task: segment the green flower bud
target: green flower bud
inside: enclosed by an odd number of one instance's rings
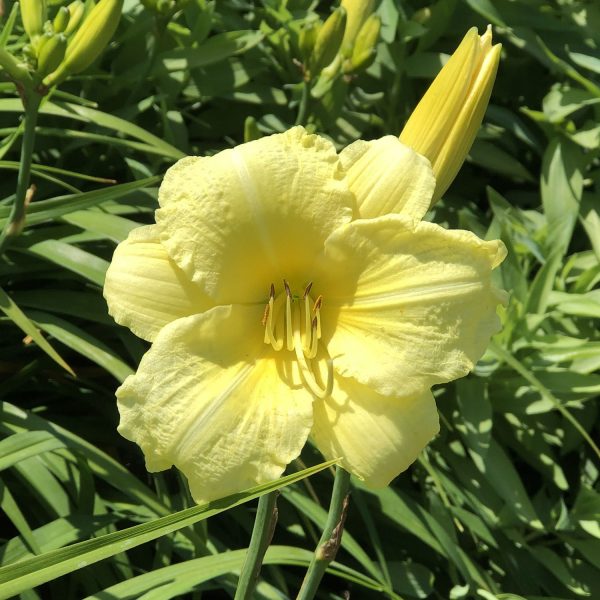
[[[60,33],[46,39],[39,49],[38,54],[37,73],[41,78],[58,68],[64,57],[67,46],[67,39],[64,34]]]
[[[375,4],[374,0],[342,0],[341,6],[345,8],[347,12],[347,22],[342,44],[342,52],[345,57],[350,57],[354,45],[361,29],[366,21],[372,13]]]
[[[4,49],[0,47],[0,66],[9,76],[12,80],[19,82],[26,82],[30,81],[30,75],[27,69],[23,65],[19,64],[13,56]]]
[[[349,74],[368,67],[375,58],[375,49],[379,36],[381,25],[381,20],[379,16],[375,14],[371,14],[361,28],[356,38],[350,59],[345,61],[343,69],[344,73]]]
[[[43,84],[49,87],[58,84],[68,76],[82,71],[94,62],[107,45],[116,30],[122,10],[123,0],[101,0],[90,12],[67,46],[64,60],[57,69],[44,79]]]
[[[53,30],[57,33],[61,33],[65,31],[69,22],[70,18],[70,13],[69,9],[65,6],[61,6],[58,11],[53,22]]]
[[[259,139],[263,136],[257,125],[256,119],[252,116],[248,116],[245,120],[244,125],[244,143]]]
[[[317,37],[320,29],[320,24],[312,23],[300,29],[298,42],[299,46],[300,56],[305,63],[309,60],[316,42]]]
[[[85,11],[85,4],[80,0],[76,0],[68,5],[69,15],[69,19],[68,24],[64,32],[68,37],[76,30],[80,23]]]
[[[42,34],[43,30],[43,26],[47,18],[47,11],[46,0],[21,0],[20,5],[22,23],[29,38],[32,41]]]
[[[310,66],[310,71],[314,74],[320,73],[320,71],[334,60],[340,48],[344,34],[346,22],[346,10],[340,6],[331,14],[323,24],[318,33],[311,57]]]

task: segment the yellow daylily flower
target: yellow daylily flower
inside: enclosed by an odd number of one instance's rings
[[[436,185],[429,162],[391,136],[372,142],[356,142],[338,155],[332,143],[297,126],[287,132],[249,142],[210,157],[184,157],[168,171],[160,189],[155,225],[138,228],[118,247],[106,277],[105,294],[113,318],[153,344],[134,373],[116,391],[121,419],[119,432],[142,447],[150,472],[177,466],[187,477],[196,502],[212,500],[280,476],[289,462],[298,456],[309,436],[326,458],[341,458],[341,465],[371,486],[383,486],[411,464],[440,428],[430,386],[460,377],[471,370],[499,325],[495,309],[505,296],[491,284],[491,272],[506,255],[501,241],[483,241],[467,231],[449,231],[422,220]]]
[[[448,188],[456,176],[472,145],[488,105],[500,58],[501,44],[492,45],[492,33],[490,25],[483,35],[479,36],[476,28],[470,28],[455,52],[441,70],[411,115],[399,137],[402,142],[430,160],[437,183],[432,203],[436,202]]]

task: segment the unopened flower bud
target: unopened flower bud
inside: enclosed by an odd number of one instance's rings
[[[13,56],[3,48],[0,47],[0,68],[7,72],[10,78],[18,82],[26,82],[30,80],[29,71],[24,66],[17,62]]]
[[[61,6],[58,11],[54,19],[53,24],[53,29],[55,33],[61,33],[65,31],[69,22],[70,17],[70,13],[69,9],[65,6]]]
[[[57,69],[48,76],[43,83],[49,87],[61,82],[69,75],[81,72],[94,62],[108,43],[116,30],[122,10],[123,0],[101,0],[90,12],[67,46],[64,60]]]
[[[64,32],[66,36],[70,36],[76,30],[80,23],[85,11],[85,4],[80,0],[76,0],[71,3],[67,7],[69,11],[69,19],[68,24]]]
[[[381,20],[379,16],[375,14],[371,14],[361,28],[357,36],[352,50],[351,57],[345,61],[343,69],[346,74],[352,73],[368,67],[375,58],[375,50],[379,36],[381,25]]]
[[[43,26],[47,18],[47,11],[46,0],[21,0],[20,5],[22,24],[30,40],[34,40],[43,33]]]
[[[342,43],[342,54],[346,57],[350,57],[354,45],[361,29],[366,21],[373,12],[374,4],[374,0],[342,0],[341,5],[347,12],[347,21]]]
[[[262,134],[258,127],[256,120],[253,116],[249,116],[245,119],[244,126],[244,142],[246,143],[255,140],[262,138]]]
[[[320,24],[312,23],[302,27],[299,33],[299,49],[301,58],[305,62],[309,61],[316,42],[320,27]]]
[[[457,49],[435,79],[411,115],[400,135],[399,140],[430,160],[437,183],[432,203],[437,201],[447,189],[457,174],[469,151],[486,110],[498,67],[500,57],[501,45],[492,46],[492,33],[490,25],[484,35],[479,36],[476,28],[470,29]]]
[[[40,46],[38,53],[37,72],[40,77],[44,77],[51,72],[58,68],[64,58],[67,45],[67,39],[64,34],[60,33],[50,37],[43,42]]]
[[[310,63],[310,70],[312,74],[317,74],[325,67],[333,61],[337,54],[340,48],[344,34],[346,22],[346,12],[344,8],[340,6],[328,17],[319,30],[312,53]]]

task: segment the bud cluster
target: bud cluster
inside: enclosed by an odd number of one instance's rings
[[[82,71],[96,59],[111,39],[119,20],[124,0],[101,0],[90,8],[81,0],[74,0],[69,5],[59,7],[53,19],[48,19],[48,9],[46,0],[21,0],[20,4],[22,24],[29,40],[23,48],[24,61],[20,61],[4,49],[0,49],[0,66],[12,80],[23,85],[47,88],[58,84],[68,76]]]
[[[368,67],[374,58],[380,29],[380,18],[373,13],[374,0],[342,0],[341,5],[323,22],[311,23],[301,28],[299,36],[299,47],[307,79],[312,79],[323,73],[330,77],[341,70],[344,75],[353,75]]]

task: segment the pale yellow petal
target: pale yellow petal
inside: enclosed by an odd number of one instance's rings
[[[494,288],[491,281],[492,270],[503,260],[506,251],[501,241],[483,241],[468,231],[448,231],[434,224],[414,221],[398,216],[353,222],[337,231],[327,244],[328,260],[323,262],[323,280],[317,280],[323,291],[321,314],[324,341],[333,360],[334,368],[342,375],[355,378],[382,394],[393,396],[406,396],[420,393],[435,384],[455,379],[468,373],[483,353],[492,334],[498,331],[500,323],[496,313],[497,305],[505,300],[505,294]]]
[[[274,360],[270,349],[262,341],[262,307],[220,306],[198,315],[180,319],[163,328],[142,361],[136,374],[128,378],[117,392],[121,420],[119,431],[125,437],[137,443],[143,449],[148,470],[157,471],[175,465],[187,476],[193,498],[200,504],[279,477],[288,463],[300,453],[312,426],[312,396],[301,386],[289,386],[280,373],[283,364]]]
[[[159,199],[163,208],[157,211],[157,220],[163,231],[162,240],[171,256],[193,281],[200,283],[218,304],[266,300],[271,282],[280,283],[283,277],[300,286],[323,247],[324,241],[333,230],[353,217],[354,199],[346,184],[335,149],[330,142],[316,135],[310,135],[300,126],[286,132],[241,145],[208,158],[186,158],[169,170],[161,187]]]
[[[344,378],[337,376],[332,396],[323,400],[315,400],[312,439],[325,458],[330,459],[341,457],[341,466],[364,481],[368,487],[383,487],[412,464],[423,449],[439,431],[438,414],[433,396],[429,390],[417,395],[403,398],[382,396],[351,378]]]
[[[128,327],[138,336],[151,341],[165,325],[179,318],[207,310],[213,304],[198,285],[192,283],[170,258],[159,240],[159,235],[156,226],[145,226],[133,230],[125,241],[118,245],[106,275],[104,290],[110,313],[117,323]]]
[[[357,202],[358,218],[372,218],[394,213],[398,213],[418,219],[422,218],[428,210],[436,184],[431,167],[428,160],[400,142],[395,136],[387,136],[376,140],[368,142],[360,140],[347,147],[340,155],[340,161],[347,172],[346,176],[350,190],[354,193]]]

